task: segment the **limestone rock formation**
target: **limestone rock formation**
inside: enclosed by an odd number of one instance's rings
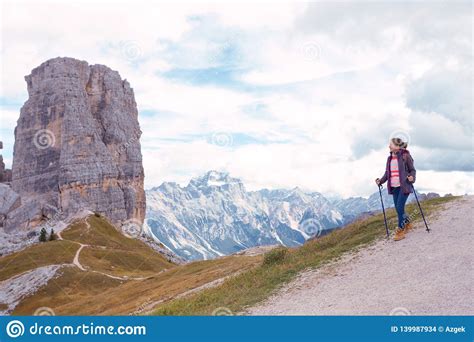
[[[10,169],[6,169],[5,167],[5,163],[3,161],[3,157],[0,153],[0,183],[6,183],[11,181],[12,173]],[[0,141],[0,149],[3,149],[3,143],[4,142]]]
[[[12,172],[12,188],[21,198],[21,206],[9,212],[4,225],[6,231],[30,228],[55,215],[69,216],[85,209],[100,212],[117,225],[132,220],[142,224],[145,213],[145,195],[143,187],[144,175],[139,138],[141,133],[137,117],[138,113],[133,91],[128,82],[121,79],[119,73],[103,65],[90,65],[86,62],[70,58],[55,58],[45,62],[35,69],[26,78],[29,97],[22,108],[16,128]]]
[[[20,205],[20,196],[9,187],[8,185],[0,183],[0,227],[3,227],[3,222],[9,212],[19,207]]]

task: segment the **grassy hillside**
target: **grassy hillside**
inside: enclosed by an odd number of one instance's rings
[[[320,238],[309,241],[301,247],[291,249],[281,248],[267,253],[261,265],[226,281],[221,286],[206,290],[191,296],[160,304],[153,313],[159,315],[210,315],[217,308],[224,307],[236,313],[267,298],[271,293],[292,279],[300,272],[306,269],[315,268],[341,257],[344,253],[361,248],[385,236],[385,231],[383,219],[383,215],[379,214],[364,220],[355,222],[343,229],[337,230]],[[433,214],[444,203],[458,197],[448,197],[424,201],[422,205],[425,215]],[[407,213],[413,218],[415,223],[422,223],[416,203],[407,206]],[[394,229],[395,212],[392,208],[388,213],[387,219],[391,222],[390,227]]]
[[[282,285],[291,280],[302,270],[318,267],[325,263],[336,259],[345,253],[362,247],[384,237],[385,233],[382,214],[351,224],[345,228],[308,242],[301,247],[292,249],[280,248],[263,255],[251,256],[238,255],[180,265],[171,264],[162,256],[140,241],[125,237],[103,218],[91,215],[86,219],[76,222],[60,234],[64,240],[38,244],[14,254],[0,258],[0,279],[4,280],[21,273],[45,265],[64,264],[57,275],[35,293],[23,299],[15,309],[13,315],[30,315],[39,307],[50,307],[58,315],[102,315],[135,314],[184,315],[210,315],[218,307],[226,307],[234,312],[238,312],[263,300]],[[423,207],[427,215],[431,214],[444,203],[456,197],[423,201]],[[73,260],[81,244],[85,245],[80,252],[78,259],[85,271],[74,265]],[[388,210],[388,219],[393,221],[395,217],[394,210]],[[416,204],[407,205],[408,213],[414,213]],[[420,215],[414,215],[416,221],[420,222]]]
[[[71,263],[79,246],[80,245],[69,241],[53,241],[49,242],[38,244],[32,246],[19,252],[8,255],[0,258],[0,281],[7,279],[11,277],[36,268],[39,267],[56,264]]]
[[[64,269],[61,276],[51,281],[37,293],[23,300],[15,310],[13,314],[31,314],[36,308],[44,306],[52,308],[57,315],[117,315],[140,314],[148,313],[154,307],[153,303],[169,300],[215,280],[255,267],[261,263],[261,257],[227,257],[216,260],[196,262],[175,267],[154,276],[141,280],[131,280],[125,281],[115,280],[93,272],[82,272],[76,268],[69,267]]]
[[[255,267],[261,263],[261,257],[230,256],[213,260],[195,262],[178,266],[169,262],[161,255],[142,242],[123,235],[104,218],[91,215],[86,219],[75,222],[60,234],[64,240],[59,240],[37,244],[12,255],[0,258],[0,273],[2,280],[7,279],[26,271],[42,266],[56,264],[64,264],[56,276],[37,292],[23,299],[15,309],[13,315],[30,315],[39,307],[51,307],[57,315],[106,315],[129,314],[147,312],[154,307],[154,303],[166,301],[233,274]],[[81,244],[85,245],[80,252],[78,259],[85,271],[73,264],[74,257]]]
[[[128,238],[121,233],[104,218],[92,215],[85,221],[80,221],[73,224],[66,230],[61,233],[62,239],[74,241],[89,245],[81,251],[80,262],[85,268],[117,276],[142,277],[149,276],[174,266],[161,255],[153,250],[147,245],[139,240]]]

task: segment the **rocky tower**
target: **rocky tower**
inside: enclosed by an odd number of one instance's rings
[[[22,205],[8,214],[5,226],[7,230],[34,226],[46,218],[59,213],[66,216],[72,215],[84,209],[100,212],[118,225],[130,219],[142,223],[145,215],[145,195],[143,187],[144,175],[139,138],[141,133],[137,117],[138,113],[133,91],[128,82],[121,79],[119,73],[103,65],[90,65],[86,62],[70,58],[55,58],[45,62],[33,70],[26,78],[29,97],[22,108],[15,132],[15,140],[12,170],[12,189],[21,196]]]

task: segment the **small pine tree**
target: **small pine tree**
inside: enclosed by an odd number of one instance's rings
[[[40,232],[39,239],[40,242],[46,242],[47,240],[47,232],[45,228],[43,227]]]
[[[53,241],[56,240],[56,235],[53,229],[51,229],[49,239],[49,241]]]

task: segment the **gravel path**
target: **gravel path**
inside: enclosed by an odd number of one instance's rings
[[[414,231],[408,233],[407,238],[398,242],[381,240],[369,247],[345,256],[340,260],[316,270],[301,273],[296,280],[285,286],[261,305],[250,309],[245,313],[251,315],[385,315],[392,314],[433,315],[474,315],[473,273],[473,228],[474,196],[466,196],[461,199],[445,204],[444,209],[427,219],[432,232],[426,233],[423,222],[417,224]]]
[[[80,254],[84,247],[89,247],[92,245],[84,244],[83,244],[79,242],[71,240],[67,240],[62,237],[61,232],[58,232],[57,235],[59,240],[71,241],[80,245],[80,247],[76,252],[72,263],[82,271],[88,271],[100,274],[116,280],[143,280],[149,278],[147,277],[142,277],[116,276],[106,273],[98,271],[92,270],[90,270],[82,265],[79,260]],[[87,230],[91,229],[90,222],[89,224],[88,219],[87,217],[83,220],[85,220]],[[104,246],[100,246],[98,247],[105,248]]]
[[[73,262],[73,264],[77,266],[81,271],[86,271],[86,269],[81,265],[79,261],[79,257],[80,253],[84,247],[89,246],[81,243],[80,242],[80,247],[76,252]]]

